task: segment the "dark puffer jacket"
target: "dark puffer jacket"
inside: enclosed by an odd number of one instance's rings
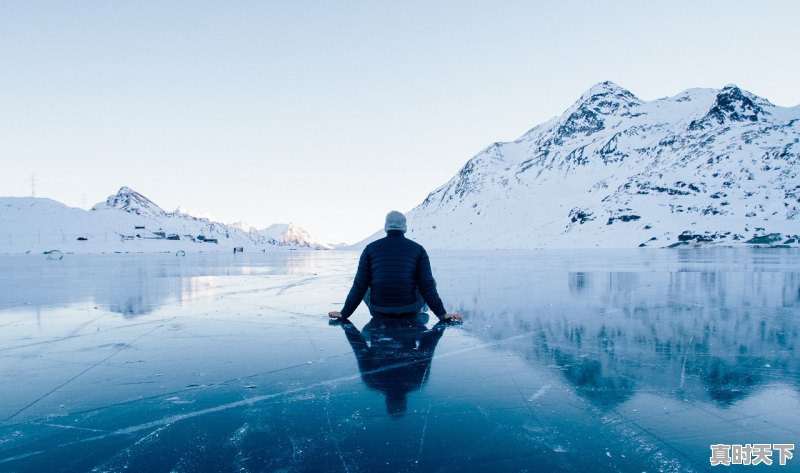
[[[393,314],[414,313],[417,305],[417,289],[434,314],[441,317],[447,314],[436,289],[427,252],[422,246],[406,238],[401,231],[393,230],[388,232],[386,237],[371,243],[365,248],[361,255],[356,276],[341,313],[346,319],[353,313],[369,289],[372,312]]]

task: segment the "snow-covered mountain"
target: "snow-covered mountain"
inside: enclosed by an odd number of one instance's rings
[[[244,224],[227,225],[191,215],[180,209],[168,213],[141,194],[127,187],[122,187],[118,192],[88,211],[69,207],[50,199],[29,197],[0,197],[0,253],[40,252],[54,249],[77,252],[146,251],[230,251],[236,246],[248,251],[259,251],[275,247],[325,249],[329,247],[312,238],[305,230],[292,224],[271,226],[264,230],[259,231]]]
[[[691,89],[673,97],[646,102],[610,81],[594,85],[560,116],[538,125],[513,142],[494,143],[474,156],[449,182],[429,194],[421,204],[408,213],[408,236],[432,248],[548,248],[665,246],[707,244],[798,244],[800,200],[800,106],[785,109],[732,85],[719,89]],[[383,235],[382,230],[354,247],[358,247]]]
[[[309,246],[320,245],[320,243],[316,242],[306,230],[292,223],[286,224],[274,224],[257,232],[261,237],[265,238],[271,243],[277,245],[302,245]]]

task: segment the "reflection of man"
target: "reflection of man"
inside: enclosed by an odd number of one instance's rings
[[[461,315],[457,313],[447,313],[438,294],[427,253],[423,247],[404,236],[407,227],[405,215],[393,210],[386,217],[385,229],[387,236],[371,243],[362,252],[354,281],[341,312],[337,311],[329,312],[331,318],[347,318],[352,314],[363,299],[373,315],[378,314],[397,317],[412,317],[425,310],[426,303],[439,318],[461,320]]]
[[[385,397],[387,413],[394,418],[402,417],[407,412],[407,393],[420,389],[427,379],[431,362],[437,344],[449,322],[441,321],[428,330],[419,316],[404,318],[392,318],[376,315],[363,329],[363,334],[351,323],[346,319],[342,319],[341,325],[356,356],[363,382],[370,388],[383,393]]]

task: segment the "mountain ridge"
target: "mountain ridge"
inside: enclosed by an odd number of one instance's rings
[[[469,159],[454,177],[431,193],[408,214],[410,237],[431,248],[539,248],[654,247],[718,244],[738,245],[770,235],[779,244],[798,240],[796,218],[800,205],[800,186],[796,185],[800,163],[800,107],[779,107],[732,84],[719,89],[689,89],[672,97],[646,101],[609,80],[592,86],[561,115],[536,126],[514,141],[493,143]],[[383,235],[380,231],[351,247],[356,249]]]
[[[281,248],[288,249],[330,249],[330,245],[318,242],[303,229],[293,224],[276,224],[261,230],[251,228],[247,230],[236,224],[228,225],[202,217],[196,217],[177,209],[173,212],[167,212],[145,196],[124,185],[117,192],[88,210],[70,207],[49,198],[23,197],[0,197],[0,253],[40,252],[56,249],[67,252],[90,252],[213,251],[230,251],[234,248],[253,251]]]

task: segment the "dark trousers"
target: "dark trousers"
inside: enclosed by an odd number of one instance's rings
[[[378,314],[380,315],[394,317],[405,317],[427,312],[428,308],[418,288],[416,291],[416,306],[413,312],[395,313],[384,311],[378,312],[374,310],[370,300],[371,290],[368,288],[363,300],[372,315]]]

